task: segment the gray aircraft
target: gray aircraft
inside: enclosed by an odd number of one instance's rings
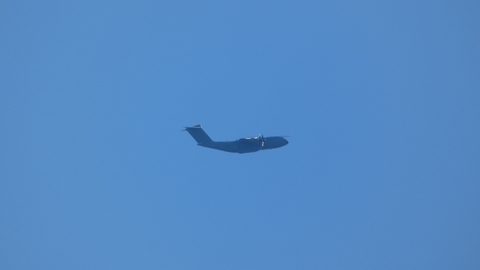
[[[260,150],[264,150],[277,148],[285,146],[289,143],[284,137],[280,136],[265,137],[261,134],[257,136],[248,138],[242,138],[235,141],[213,141],[205,132],[200,125],[197,125],[192,127],[186,127],[184,131],[187,131],[196,141],[199,146],[235,153],[245,153],[256,152]]]

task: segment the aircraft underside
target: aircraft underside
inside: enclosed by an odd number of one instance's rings
[[[260,141],[255,144],[245,144],[239,141],[234,141],[232,142],[213,142],[198,144],[200,146],[234,153],[245,153],[256,152],[262,149]]]

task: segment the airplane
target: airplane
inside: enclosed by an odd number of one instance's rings
[[[289,143],[283,136],[277,136],[265,137],[261,134],[257,136],[248,138],[242,138],[235,141],[213,141],[206,133],[200,125],[196,125],[192,127],[187,127],[182,131],[187,131],[196,141],[199,146],[235,153],[247,153],[256,152],[260,150],[264,150],[277,148],[285,146]]]

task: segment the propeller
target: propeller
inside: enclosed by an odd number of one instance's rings
[[[263,148],[264,147],[265,139],[263,135],[261,133],[260,135],[259,133],[258,138],[261,143],[261,147]]]

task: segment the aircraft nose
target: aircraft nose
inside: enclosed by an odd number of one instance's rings
[[[285,145],[289,144],[288,140],[284,139],[285,141]]]

